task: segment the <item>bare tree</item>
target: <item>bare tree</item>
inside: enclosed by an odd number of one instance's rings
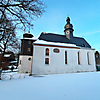
[[[9,51],[11,51],[16,52],[19,48],[20,50],[20,44],[17,37],[16,38],[15,30],[16,26],[15,28],[12,23],[10,22],[12,21],[10,21],[5,18],[3,19],[0,19],[0,23],[2,20],[4,21],[0,24],[0,31],[1,29],[0,34],[0,56],[1,54],[0,59],[0,67],[2,67],[2,63],[4,58],[4,54]]]
[[[41,16],[42,16],[42,15],[45,11],[45,3],[44,5],[43,1],[39,0],[0,0],[0,16],[7,16],[5,17],[9,20],[12,20],[14,25],[15,23],[17,27],[18,26],[22,26],[22,28],[26,29],[30,27],[31,26],[33,26],[32,20],[33,20]]]
[[[0,67],[2,67],[2,60],[4,56],[5,52],[10,51],[18,50],[20,47],[20,43],[18,42],[18,38],[16,36],[15,29],[18,28],[16,29],[20,28],[26,30],[30,28],[31,27],[32,29],[33,25],[32,20],[36,19],[37,18],[42,16],[42,15],[45,11],[45,5],[42,0],[0,0],[0,55],[1,53],[0,62]]]

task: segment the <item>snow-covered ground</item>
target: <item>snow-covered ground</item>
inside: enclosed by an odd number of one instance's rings
[[[30,76],[29,78],[28,74],[24,74],[12,73],[13,77],[11,80],[9,78],[0,81],[0,100],[100,100],[100,72],[87,72],[85,73],[74,73],[62,74],[48,75],[34,76]]]

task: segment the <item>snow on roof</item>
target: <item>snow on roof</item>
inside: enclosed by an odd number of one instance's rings
[[[37,38],[39,37],[34,37],[32,38],[22,38],[24,39],[35,40],[39,39]]]
[[[83,38],[81,37],[77,37],[73,36],[73,38],[71,40],[67,38],[66,39],[66,35],[57,34],[53,33],[44,33],[42,32],[39,38],[39,40],[42,40],[50,42],[54,42],[59,43],[57,42],[61,43],[65,43],[66,45],[66,43],[71,44],[75,44],[77,46],[82,47],[82,45],[85,45],[86,48],[91,48],[91,47],[87,41]]]
[[[9,63],[17,63],[17,61],[12,61]]]
[[[61,43],[49,42],[42,40],[38,40],[33,43],[35,44],[42,44],[51,45],[64,46],[77,47],[75,44]]]
[[[4,57],[10,57],[11,54],[5,54]]]

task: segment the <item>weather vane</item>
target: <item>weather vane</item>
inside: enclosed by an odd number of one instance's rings
[[[69,17],[69,14],[67,12],[67,17]]]

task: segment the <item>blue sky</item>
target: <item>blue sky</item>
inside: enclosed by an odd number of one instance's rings
[[[84,37],[91,46],[100,52],[100,0],[43,0],[46,4],[47,6],[46,11],[41,18],[39,18],[33,21],[34,27],[32,31],[31,29],[31,33],[35,36],[39,36],[41,33],[42,32],[51,32],[57,34],[64,34],[64,26],[66,23],[67,13],[69,13],[69,16],[71,20],[72,25],[73,23],[74,33],[73,31],[74,36],[83,37]]]

